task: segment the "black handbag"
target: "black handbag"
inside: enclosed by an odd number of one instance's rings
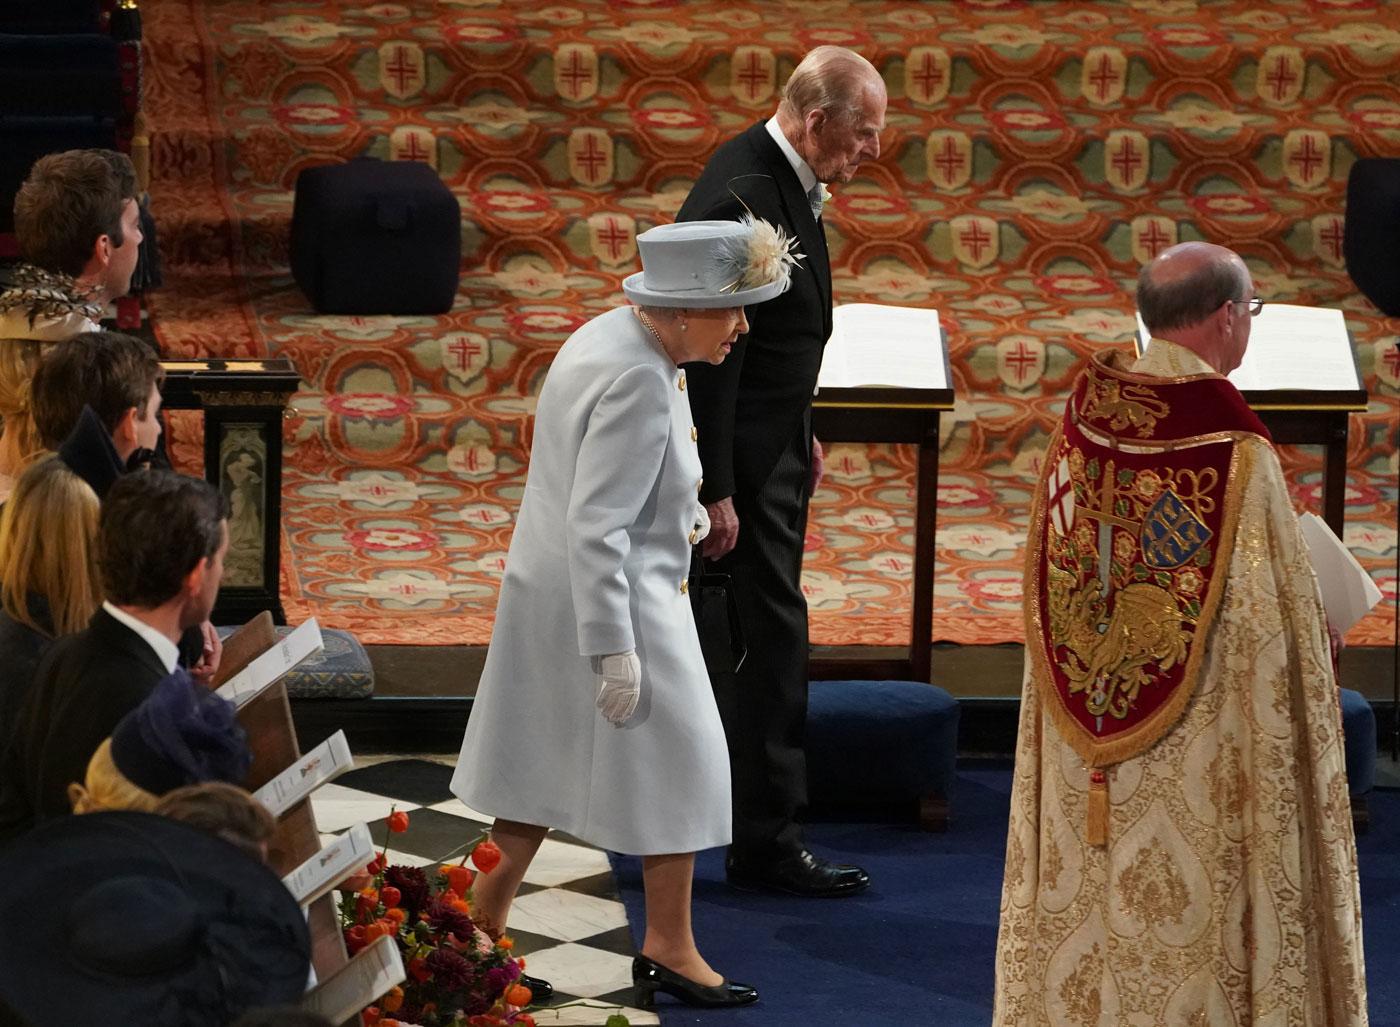
[[[730,574],[706,572],[697,546],[693,554],[688,589],[698,636],[707,671],[711,676],[736,673],[746,657],[747,650]]]

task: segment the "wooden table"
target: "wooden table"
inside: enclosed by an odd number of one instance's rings
[[[286,623],[280,596],[282,449],[282,422],[287,405],[301,380],[289,359],[186,359],[161,361],[166,377],[161,390],[165,409],[195,409],[204,411],[204,476],[228,498],[230,505],[230,549],[225,561],[225,574],[212,618],[218,623],[241,623],[262,610],[270,611],[278,623]]]
[[[1268,428],[1276,444],[1322,446],[1324,453],[1323,518],[1339,538],[1343,537],[1344,526],[1349,415],[1367,410],[1368,395],[1364,388],[1353,390],[1330,392],[1307,392],[1298,390],[1248,391],[1242,393],[1246,401]]]
[[[905,658],[856,658],[833,656],[812,659],[810,673],[813,678],[859,678],[931,681],[931,657],[939,456],[939,429],[941,413],[953,410],[954,389],[867,388],[823,389],[813,402],[812,431],[823,442],[912,443],[918,447],[915,493],[914,553],[911,588],[912,602],[909,652]]]

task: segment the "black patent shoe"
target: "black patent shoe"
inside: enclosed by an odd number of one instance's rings
[[[746,1005],[757,1001],[759,995],[754,987],[724,979],[720,985],[705,986],[691,980],[642,955],[636,955],[632,968],[635,999],[639,1008],[650,1009],[655,1005],[655,995],[658,991],[670,995],[682,1004],[695,1007],[716,1008]]]
[[[554,988],[551,982],[522,973],[516,983],[529,989],[531,993],[531,1004],[543,1002],[548,1000],[554,995]]]
[[[869,875],[859,867],[835,864],[816,856],[805,848],[790,854],[767,858],[756,858],[737,853],[731,848],[726,860],[726,875],[730,884],[742,889],[767,889],[804,897],[842,897],[859,893],[869,886]]]

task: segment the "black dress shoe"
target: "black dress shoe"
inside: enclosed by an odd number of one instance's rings
[[[758,993],[753,987],[725,979],[719,985],[709,986],[702,985],[683,976],[642,955],[636,955],[632,966],[635,1000],[640,1008],[653,1008],[655,995],[659,991],[670,995],[684,1005],[711,1008],[746,1005],[757,1001]]]
[[[732,848],[726,860],[727,879],[734,886],[745,889],[768,889],[804,897],[838,897],[852,895],[864,890],[869,884],[869,875],[859,867],[834,864],[813,854],[804,848],[794,853],[761,859],[735,853]]]
[[[548,981],[522,973],[516,983],[529,989],[532,995],[531,1004],[543,1002],[551,998],[554,993],[554,986]]]

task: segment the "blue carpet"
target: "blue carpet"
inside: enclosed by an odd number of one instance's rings
[[[926,834],[911,827],[882,824],[815,823],[806,830],[810,845],[824,857],[861,864],[871,872],[872,886],[864,895],[842,900],[806,900],[735,891],[724,882],[722,850],[705,851],[698,856],[694,909],[695,931],[701,951],[719,972],[760,988],[760,1003],[740,1010],[696,1011],[657,1000],[663,1024],[785,1025],[812,1024],[935,1024],[941,1027],[985,1027],[991,1019],[995,946],[1011,776],[1009,765],[962,764],[951,798],[955,821],[947,835]],[[1359,842],[1369,999],[1372,1027],[1400,1027],[1400,868],[1400,791],[1371,794],[1372,829]],[[644,925],[640,859],[613,855],[619,886],[639,948]]]

